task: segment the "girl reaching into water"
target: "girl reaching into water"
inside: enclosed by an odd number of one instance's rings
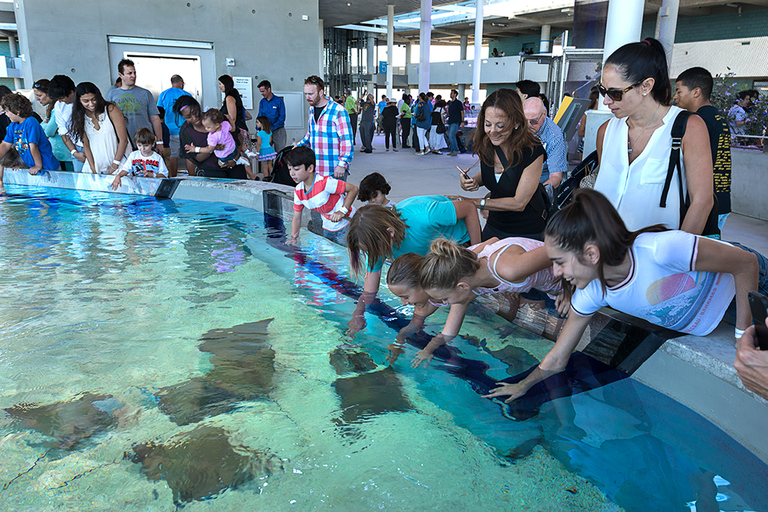
[[[535,370],[518,384],[501,383],[485,397],[509,396],[507,403],[525,394],[533,385],[554,374],[563,370],[594,314],[602,307],[606,306],[663,327],[687,334],[705,336],[715,329],[735,297],[736,313],[736,339],[752,323],[747,291],[758,289],[765,294],[768,262],[765,257],[745,248],[657,225],[630,232],[611,203],[601,193],[588,189],[580,189],[574,195],[573,201],[550,220],[545,231],[545,246],[547,254],[554,265],[554,273],[575,287],[568,318],[555,344]]]
[[[423,258],[410,254],[399,257],[391,266],[387,281],[390,290],[405,303],[414,304],[416,308],[413,321],[397,335],[400,346],[391,347],[401,349],[404,339],[422,327],[425,318],[435,312],[438,305],[450,304],[450,311],[444,328],[413,360],[412,366],[417,367],[424,361],[430,361],[435,350],[458,335],[469,304],[479,295],[504,292],[523,293],[535,289],[552,294],[560,294],[562,287],[553,274],[551,263],[541,241],[514,237],[501,240],[494,238],[486,242],[466,249],[444,239],[432,241],[429,254]],[[558,306],[560,310],[562,298],[558,296]],[[567,301],[562,307],[563,312],[567,309]]]

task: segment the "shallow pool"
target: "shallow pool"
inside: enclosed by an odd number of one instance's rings
[[[568,376],[549,384],[512,409],[479,397],[485,384],[527,371],[552,345],[478,308],[473,309],[451,354],[418,371],[409,368],[414,346],[391,368],[385,367],[386,347],[410,311],[390,297],[369,312],[368,329],[351,342],[343,334],[355,301],[344,252],[324,240],[303,231],[300,253],[291,253],[279,240],[281,221],[252,210],[219,203],[176,202],[129,196],[8,186],[0,207],[0,407],[7,409],[0,419],[0,510],[173,510],[179,506],[217,510],[431,510],[768,510],[763,490],[767,467],[703,418],[637,382],[609,372],[598,379],[594,364],[577,356]],[[442,310],[426,324],[428,333],[439,331],[446,312]]]

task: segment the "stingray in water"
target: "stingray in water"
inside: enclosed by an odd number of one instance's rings
[[[179,384],[163,388],[157,393],[161,408],[178,426],[198,422],[205,418],[234,410],[240,402],[260,398],[269,392],[275,370],[274,363],[275,351],[266,342],[268,326],[272,319],[242,324],[230,328],[210,330],[203,335],[199,347],[201,351],[211,354],[210,359],[213,368],[204,375]]]
[[[413,407],[402,392],[400,380],[392,367],[388,367],[379,371],[358,375],[354,377],[337,379],[334,384],[337,394],[341,397],[342,423],[359,423],[371,416],[396,411],[408,411]]]
[[[228,489],[234,489],[256,478],[270,476],[274,470],[282,469],[281,459],[271,454],[232,444],[226,431],[220,427],[201,425],[190,431],[175,435],[167,443],[159,444],[149,442],[132,446],[133,453],[127,452],[124,457],[142,465],[142,471],[150,481],[165,480],[172,491],[174,503],[178,505],[195,500],[201,501],[215,496]]]
[[[69,400],[41,406],[35,403],[20,403],[5,409],[8,414],[27,428],[35,429],[56,440],[54,447],[67,450],[72,450],[82,441],[102,432],[115,425],[119,421],[113,411],[125,406],[109,395],[84,392]]]
[[[338,347],[329,354],[329,362],[334,368],[337,374],[341,375],[352,372],[359,373],[367,372],[375,369],[377,366],[368,353],[361,351],[352,351]]]

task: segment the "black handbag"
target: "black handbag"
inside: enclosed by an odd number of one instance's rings
[[[660,207],[665,208],[671,182],[677,168],[680,199],[680,222],[681,225],[690,205],[690,198],[688,194],[683,194],[682,174],[680,171],[680,148],[687,124],[688,118],[691,113],[687,111],[681,111],[676,118],[673,124],[671,132],[672,142],[672,147],[668,169],[665,183],[660,200]],[[713,194],[713,205],[702,233],[702,236],[720,236],[720,231],[718,225],[718,203],[716,195]]]
[[[570,177],[561,184],[556,194],[554,207],[559,210],[566,206],[571,199],[574,193],[580,186],[582,180],[589,175],[597,171],[598,163],[597,151],[594,151],[584,158],[571,173]]]

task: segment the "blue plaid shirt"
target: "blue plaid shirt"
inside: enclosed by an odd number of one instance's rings
[[[567,148],[562,131],[559,126],[546,116],[545,120],[537,134],[547,154],[547,157],[543,165],[540,183],[544,183],[548,180],[551,173],[565,173],[567,170]]]
[[[305,136],[297,145],[307,145],[316,153],[316,171],[322,176],[333,176],[336,167],[341,166],[348,170],[353,157],[354,150],[351,127],[349,116],[345,108],[338,104],[329,100],[322,112],[317,122],[315,122],[314,107],[310,107],[309,114],[308,132]]]

